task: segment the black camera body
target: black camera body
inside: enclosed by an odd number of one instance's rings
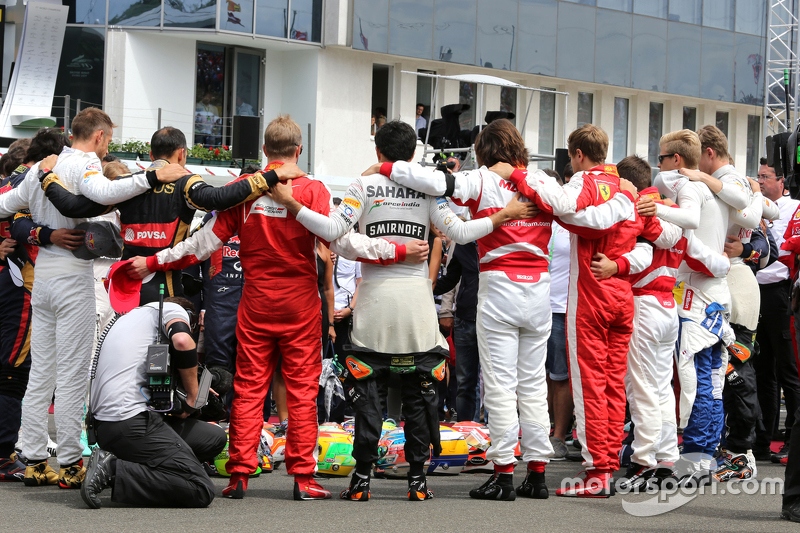
[[[785,186],[790,192],[792,198],[797,198],[800,193],[800,152],[798,144],[798,129],[793,132],[784,132],[766,137],[766,151],[767,165],[776,169],[777,174],[782,174],[785,178]]]

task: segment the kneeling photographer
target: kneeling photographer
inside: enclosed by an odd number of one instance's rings
[[[184,298],[172,297],[164,300],[162,311],[157,302],[135,308],[112,323],[102,339],[90,388],[90,412],[98,446],[93,451],[80,494],[90,508],[100,508],[100,491],[111,487],[111,501],[147,507],[206,507],[213,501],[215,487],[200,463],[213,459],[226,445],[226,434],[219,426],[188,417],[197,403],[205,404],[205,398],[198,399],[198,380],[197,355],[188,312],[195,316],[192,303]],[[163,387],[153,387],[153,379],[154,357],[160,355],[165,363],[168,349],[171,368],[178,370],[173,378],[163,377]],[[180,401],[168,391],[175,376],[179,377],[187,396],[182,401],[182,411],[174,410]],[[165,333],[168,340],[168,347],[161,340]]]

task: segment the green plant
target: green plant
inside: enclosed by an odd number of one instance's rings
[[[150,143],[134,139],[130,139],[126,141],[120,141],[112,139],[108,149],[111,152],[147,153],[150,151]]]

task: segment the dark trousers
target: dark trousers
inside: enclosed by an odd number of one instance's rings
[[[795,413],[793,430],[787,438],[790,445],[788,459],[785,472],[785,480],[783,496],[783,503],[786,504],[800,496],[800,413]]]
[[[405,419],[404,431],[406,440],[404,448],[406,460],[411,464],[416,463],[422,464],[430,458],[430,448],[432,444],[437,456],[440,452],[437,407],[437,381],[431,374],[432,365],[421,364],[417,363],[415,370],[400,374],[402,393],[402,412]],[[381,402],[381,385],[388,382],[391,372],[388,364],[380,364],[381,357],[387,362],[390,356],[365,357],[359,354],[358,359],[367,363],[372,369],[372,374],[358,380],[348,373],[345,380],[345,395],[355,411],[355,429],[353,451],[353,456],[359,464],[371,464],[379,460],[378,445],[382,429],[383,413]],[[421,356],[423,357],[438,358],[439,363],[444,359],[440,356]]]
[[[99,422],[96,429],[98,445],[116,456],[116,475],[113,487],[112,501],[144,507],[185,507],[200,508],[207,507],[214,499],[215,487],[200,463],[211,460],[224,449],[227,439],[225,432],[218,426],[197,420],[166,416],[147,411],[121,422]]]
[[[751,359],[745,363],[734,364],[737,379],[732,379],[732,374],[728,374],[723,391],[723,404],[725,415],[726,430],[725,435],[725,448],[735,453],[744,453],[754,447],[756,438],[756,429],[764,427],[759,423],[760,413],[756,387],[756,376]]]
[[[757,380],[758,397],[764,428],[756,431],[756,447],[761,449],[769,447],[775,430],[778,411],[779,386],[783,389],[786,402],[787,416],[786,423],[787,441],[790,436],[796,410],[800,404],[800,381],[790,332],[790,300],[791,282],[786,280],[778,283],[760,285],[761,297],[761,312],[758,327],[757,339],[760,347],[760,352],[753,362]]]
[[[455,371],[457,383],[456,408],[458,421],[474,421],[476,413],[479,395],[477,390],[480,367],[476,329],[476,322],[462,319],[455,317],[453,339],[456,352],[456,367]]]

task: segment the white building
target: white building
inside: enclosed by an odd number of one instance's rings
[[[344,176],[330,184],[337,190],[375,160],[370,124],[375,108],[386,108],[386,116],[414,123],[417,102],[431,108],[431,79],[401,74],[402,70],[451,75],[477,73],[501,77],[525,86],[551,88],[569,93],[565,116],[562,96],[486,87],[486,110],[515,111],[519,127],[532,98],[524,136],[531,152],[551,154],[564,145],[566,134],[580,124],[591,121],[607,131],[611,140],[608,159],[612,163],[633,152],[649,158],[654,167],[661,133],[715,123],[727,133],[736,165],[754,177],[762,144],[765,44],[767,1],[759,0],[316,0],[64,0],[71,8],[53,112],[63,123],[63,95],[70,94],[72,117],[77,99],[103,107],[119,125],[114,137],[148,140],[159,124],[177,126],[196,142],[230,144],[230,116],[255,113],[262,117],[260,130],[279,113],[290,113],[304,130],[305,149],[300,162],[318,176]],[[467,101],[474,109],[461,117],[465,126],[475,125],[475,87],[447,79],[439,89],[437,106]],[[6,11],[6,32],[19,33],[25,8],[19,0]],[[220,117],[221,126],[203,127],[201,122]],[[5,61],[14,56],[6,47]]]

